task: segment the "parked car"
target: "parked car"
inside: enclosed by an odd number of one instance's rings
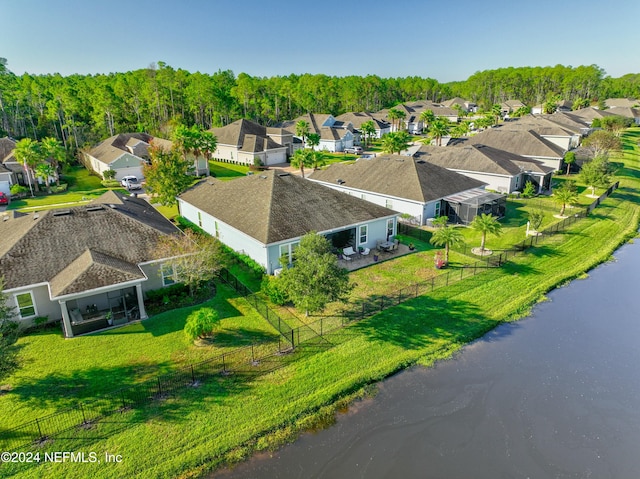
[[[363,153],[363,149],[359,146],[355,146],[351,148],[345,148],[344,152],[347,153],[351,154],[355,154],[359,155]]]
[[[9,199],[7,195],[3,192],[0,192],[0,205],[8,205],[9,201]]]
[[[121,185],[129,190],[139,189],[143,188],[142,187],[139,181],[136,176],[130,175],[126,175],[128,176],[124,176],[121,180]]]

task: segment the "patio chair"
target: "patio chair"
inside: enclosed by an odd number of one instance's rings
[[[360,253],[364,256],[369,255],[370,251],[370,249],[368,248],[366,248]]]
[[[392,251],[394,251],[398,249],[399,241],[398,239],[395,239],[391,248],[389,249]]]
[[[380,240],[376,240],[376,248],[378,251],[382,251],[382,250],[381,246],[384,241],[379,239]]]
[[[356,253],[353,248],[354,247],[349,246],[349,247],[344,248],[343,253],[344,256],[351,256],[356,254]]]
[[[343,260],[347,261],[351,261],[352,259],[351,257],[344,254],[343,253],[342,258]]]

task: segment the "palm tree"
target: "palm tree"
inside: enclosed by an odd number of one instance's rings
[[[501,106],[498,104],[494,104],[491,109],[491,115],[493,116],[494,120],[494,125],[498,124],[502,114]]]
[[[187,127],[184,125],[178,125],[175,130],[173,135],[174,139],[174,144],[178,151],[182,153],[184,159],[186,160],[189,153],[194,153],[197,148],[197,139],[192,128]]]
[[[435,115],[431,109],[426,109],[420,114],[419,118],[423,123],[423,128],[426,129],[434,122],[436,118]]]
[[[395,108],[391,108],[388,113],[387,116],[389,120],[391,120],[392,125],[396,126],[395,131],[400,131],[400,120],[404,119],[406,117],[406,113],[403,111]],[[397,126],[396,123],[396,119],[397,121]]]
[[[392,132],[387,134],[383,136],[382,141],[382,148],[385,153],[389,153],[391,154],[395,153],[399,154],[408,148],[411,141],[411,136],[405,131],[401,131],[399,132]]]
[[[303,146],[306,146],[306,139],[309,133],[310,129],[309,123],[308,122],[304,120],[300,120],[295,124],[296,135],[302,139]]]
[[[571,175],[570,174],[571,165],[575,163],[576,161],[576,157],[574,151],[570,151],[565,154],[564,160],[563,158],[564,163],[567,165],[567,175]]]
[[[446,119],[441,118],[437,118],[431,125],[429,131],[430,137],[436,140],[436,145],[441,147],[441,141],[442,137],[449,135],[450,131],[450,122]]]
[[[60,182],[58,173],[58,169],[61,163],[64,163],[66,156],[66,152],[62,144],[56,138],[50,137],[46,137],[40,141],[44,157],[50,160],[50,163],[55,173],[53,176],[55,177],[57,186],[60,186]]]
[[[35,177],[42,180],[47,187],[47,192],[51,194],[51,189],[49,181],[49,178],[56,176],[56,171],[54,167],[48,162],[44,161],[36,166],[35,171]]]
[[[25,171],[27,175],[27,181],[30,187],[32,195],[33,197],[33,184],[35,184],[36,192],[40,191],[39,190],[38,184],[35,180],[34,170],[42,161],[42,156],[39,145],[37,142],[29,138],[24,138],[16,143],[14,154],[17,160],[24,165]]]
[[[464,242],[464,237],[458,229],[451,226],[445,226],[437,229],[433,234],[430,240],[431,243],[437,246],[445,246],[445,254],[444,259],[446,265],[448,262],[450,247]]]
[[[321,138],[320,134],[314,133],[308,133],[307,138],[307,142],[311,149],[315,151],[315,147],[319,145]]]
[[[361,124],[360,129],[361,133],[364,135],[365,141],[365,146],[368,146],[370,138],[374,136],[376,131],[375,124],[372,119],[367,121]]]
[[[325,166],[327,163],[327,159],[325,155],[321,152],[319,151],[312,151],[310,155],[312,166],[314,171],[321,167]]]
[[[470,129],[470,125],[469,121],[461,121],[463,122],[457,124],[451,131],[451,135],[454,137],[459,138],[466,136],[469,133]]]
[[[480,249],[480,253],[483,254],[485,250],[486,236],[489,233],[498,236],[502,233],[502,225],[498,222],[498,218],[490,214],[483,213],[474,218],[471,224],[472,228],[482,233]]]
[[[561,205],[561,209],[559,215],[563,217],[567,205],[570,205],[576,202],[578,195],[573,182],[565,182],[563,185],[555,189],[553,193],[553,200],[557,203]]]
[[[206,174],[209,175],[209,161],[217,148],[217,139],[213,133],[206,131],[199,131],[199,149],[204,156],[206,160]]]
[[[291,158],[290,164],[295,168],[300,168],[301,174],[304,179],[304,167],[313,167],[313,159],[312,154],[315,153],[311,150],[303,149],[298,149]]]

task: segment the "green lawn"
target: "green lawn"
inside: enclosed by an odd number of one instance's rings
[[[579,276],[598,263],[606,260],[621,243],[637,234],[640,212],[637,143],[640,138],[640,128],[624,135],[625,145],[634,148],[624,152],[620,188],[596,210],[595,214],[572,225],[566,233],[557,235],[501,268],[493,269],[393,307],[373,317],[327,335],[324,342],[300,348],[293,354],[282,358],[283,367],[263,376],[248,379],[233,375],[206,382],[175,397],[157,401],[153,407],[127,413],[78,432],[79,439],[63,438],[43,445],[41,451],[97,451],[123,455],[123,462],[114,465],[96,464],[5,464],[3,473],[17,477],[187,477],[210,470],[226,460],[239,460],[256,450],[262,450],[290,440],[300,430],[330,422],[343,397],[350,398],[362,388],[414,363],[429,365],[439,359],[448,357],[469,341],[480,336],[501,322],[520,318],[553,287]],[[25,388],[34,388],[51,376],[63,379],[63,386],[51,381],[49,388],[65,388],[64,383],[73,385],[75,394],[82,395],[91,384],[86,379],[93,369],[108,377],[132,362],[131,356],[119,364],[110,356],[117,352],[99,346],[99,339],[111,339],[104,335],[21,348],[19,352],[26,366],[14,375],[13,381]],[[142,357],[140,371],[144,374],[149,363],[163,364],[178,355],[177,350],[190,350],[176,335],[161,352],[152,343],[128,343]],[[393,281],[393,261],[377,265],[379,271],[368,268],[352,274],[374,294],[375,282],[367,283],[372,270],[381,277],[378,281]],[[4,426],[20,421],[10,417],[14,412],[4,407],[19,396],[15,390],[0,397],[0,413]],[[48,409],[48,401],[61,401],[42,387],[39,395],[23,399],[32,407]],[[422,243],[417,254],[406,256],[404,267],[421,271],[420,255],[427,257],[434,250]],[[75,348],[81,349],[84,357],[97,349],[100,353],[76,368],[63,358]],[[75,375],[56,371],[63,364],[75,371],[79,381],[71,382]],[[93,349],[83,346],[83,340],[99,338]],[[49,357],[32,367],[40,354]],[[100,363],[106,357],[108,366],[104,369]],[[118,354],[125,355],[130,352],[117,349]],[[164,335],[180,334],[177,330]],[[399,266],[397,274],[404,274]]]
[[[234,164],[221,162],[210,160],[209,164],[211,176],[215,176],[217,178],[221,180],[230,180],[237,177],[246,176],[250,170],[248,166]]]
[[[112,330],[67,340],[63,338],[59,330],[50,330],[21,337],[16,346],[20,353],[21,368],[3,381],[12,387],[10,394],[0,395],[1,427],[6,428],[47,414],[73,403],[76,399],[89,399],[181,366],[200,361],[253,342],[277,340],[279,334],[251,308],[246,301],[226,286],[219,285],[216,297],[202,305],[166,312],[139,323]],[[214,307],[222,318],[210,345],[194,346],[185,336],[183,330],[188,313],[205,306]]]

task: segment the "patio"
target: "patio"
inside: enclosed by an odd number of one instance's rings
[[[352,255],[350,260],[346,260],[341,258],[338,261],[339,265],[350,271],[352,271],[367,267],[372,265],[378,263],[415,252],[418,250],[410,250],[407,245],[399,244],[397,249],[392,251],[379,251],[373,248],[367,256],[359,253]]]

